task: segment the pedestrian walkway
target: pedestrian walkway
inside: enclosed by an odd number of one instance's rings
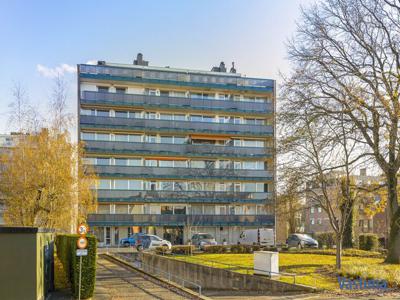
[[[148,300],[157,299],[162,300],[189,299],[175,292],[170,290],[163,286],[156,283],[156,282],[144,277],[140,272],[136,272],[113,262],[107,260],[99,256],[97,265],[95,293],[93,298],[97,300],[110,299],[120,300],[127,299]]]

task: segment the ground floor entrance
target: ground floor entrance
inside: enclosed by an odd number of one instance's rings
[[[219,244],[237,244],[240,235],[244,230],[258,228],[254,226],[93,226],[92,229],[98,240],[99,247],[113,247],[118,246],[121,239],[128,237],[135,233],[143,233],[156,235],[171,242],[174,245],[178,245],[187,244],[194,234],[199,233],[207,233],[212,235]]]

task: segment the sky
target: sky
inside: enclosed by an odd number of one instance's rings
[[[150,65],[207,70],[223,61],[229,68],[233,60],[238,72],[253,77],[271,78],[279,81],[279,72],[287,73],[290,69],[286,56],[286,42],[295,33],[296,23],[300,15],[300,5],[307,7],[311,0],[217,0],[188,0],[104,1],[100,0],[70,1],[34,1],[0,0],[0,133],[8,133],[14,129],[9,125],[10,109],[9,105],[12,101],[12,88],[18,81],[27,93],[30,103],[39,110],[45,119],[48,113],[47,104],[50,98],[55,75],[59,73],[63,75],[68,85],[68,108],[73,114],[77,113],[76,64],[102,60],[118,63],[131,63],[138,52],[143,53],[145,60],[149,60]]]

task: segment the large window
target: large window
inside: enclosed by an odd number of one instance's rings
[[[118,190],[128,190],[129,188],[129,180],[114,180],[114,188]]]

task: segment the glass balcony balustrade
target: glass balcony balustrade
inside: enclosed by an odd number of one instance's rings
[[[182,121],[151,119],[141,119],[114,117],[105,117],[81,115],[80,118],[80,125],[81,129],[109,129],[129,131],[141,131],[167,133],[199,133],[213,134],[251,136],[260,136],[264,137],[273,135],[273,127],[266,125],[255,125],[233,124],[209,123],[204,122]]]
[[[207,111],[241,112],[246,113],[261,114],[272,113],[273,109],[272,103],[265,102],[261,103],[244,102],[229,100],[207,99],[196,99],[180,97],[159,96],[131,94],[111,93],[88,91],[82,91],[81,104],[96,105],[103,105],[131,107],[157,108],[178,109],[183,109]]]

